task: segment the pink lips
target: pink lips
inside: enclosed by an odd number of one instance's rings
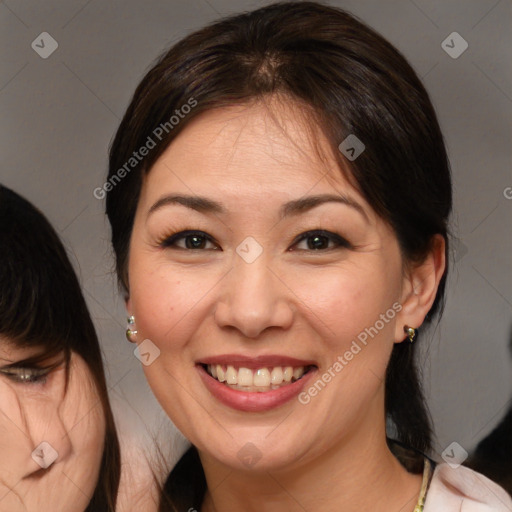
[[[223,355],[204,358],[197,362],[196,367],[205,386],[214,397],[228,407],[245,412],[264,412],[280,406],[288,402],[300,394],[300,393],[316,373],[317,369],[314,362],[309,360],[301,360],[279,355],[274,355],[250,357],[234,354]],[[247,392],[233,389],[217,380],[208,374],[204,365],[229,365],[237,367],[243,367],[251,369],[280,366],[304,367],[313,366],[303,377],[292,383],[279,388],[263,392]]]

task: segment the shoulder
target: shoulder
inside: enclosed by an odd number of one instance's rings
[[[512,500],[506,491],[486,477],[464,466],[460,466],[455,469],[444,463],[436,466],[427,494],[424,508],[424,512],[437,512],[441,510],[445,512],[459,511],[470,512],[512,512]]]

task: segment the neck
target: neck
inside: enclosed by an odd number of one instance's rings
[[[420,492],[422,476],[408,473],[393,455],[387,446],[384,422],[366,421],[349,439],[345,438],[320,455],[303,464],[280,470],[246,471],[235,471],[204,454],[200,454],[205,472],[208,488],[201,512],[227,512],[238,509],[248,512],[281,512],[285,510],[292,512],[314,511],[331,512],[359,512],[363,510],[399,510],[403,512],[413,511]]]

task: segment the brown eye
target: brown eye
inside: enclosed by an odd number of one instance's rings
[[[173,248],[189,250],[214,250],[218,248],[210,236],[203,232],[197,231],[183,231],[166,238],[160,245],[165,248]],[[212,247],[207,247],[208,243],[214,246]]]
[[[352,246],[344,238],[337,234],[322,230],[317,230],[313,231],[310,231],[303,234],[293,243],[294,247],[302,242],[306,241],[306,248],[300,248],[297,250],[322,251],[340,248],[349,248]]]

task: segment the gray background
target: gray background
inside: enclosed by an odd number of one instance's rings
[[[144,449],[150,449],[153,437],[172,442],[164,450],[180,451],[184,444],[174,444],[171,425],[152,396],[130,343],[126,343],[124,303],[117,293],[103,201],[95,199],[92,192],[105,181],[108,145],[135,88],[150,64],[163,49],[191,31],[222,15],[261,6],[269,2],[222,0],[163,1],[63,0],[29,1],[11,0],[0,2],[1,34],[0,118],[2,149],[0,181],[33,201],[51,220],[70,251],[102,342],[110,389],[125,434],[139,437]],[[512,199],[511,150],[512,88],[511,83],[512,41],[510,0],[435,1],[411,0],[339,1],[329,3],[350,10],[385,36],[402,51],[423,79],[436,107],[448,147],[454,178],[455,206],[452,229],[459,239],[454,245],[452,272],[445,315],[437,328],[422,337],[425,386],[437,432],[436,450],[439,455],[453,440],[469,450],[497,424],[509,404],[512,393],[512,361],[507,347],[511,328],[512,279]],[[457,60],[450,57],[440,45],[455,30],[470,46]],[[40,33],[47,32],[58,42],[58,49],[44,60],[30,46]],[[421,200],[420,191],[411,191],[407,200]]]

